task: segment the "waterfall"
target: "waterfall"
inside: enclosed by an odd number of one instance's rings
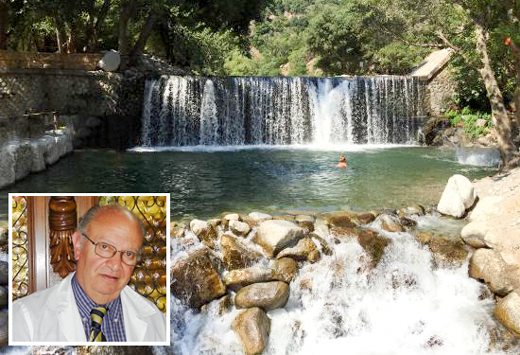
[[[415,141],[416,134],[424,115],[423,93],[424,85],[413,77],[395,76],[328,78],[246,77],[210,78],[183,76],[164,76],[146,81],[141,127],[140,146],[238,145],[250,145],[265,144],[276,145],[299,144],[367,144],[407,143]]]

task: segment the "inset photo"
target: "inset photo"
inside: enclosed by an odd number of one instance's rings
[[[170,345],[169,278],[169,246],[170,194],[20,194],[9,194],[9,226],[10,293],[9,304],[9,345],[92,345],[96,342],[100,345]]]

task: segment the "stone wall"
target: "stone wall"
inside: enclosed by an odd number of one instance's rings
[[[437,74],[428,82],[427,89],[426,101],[430,117],[441,116],[452,106],[453,98],[457,91],[457,85],[452,76],[452,69],[449,64],[437,72]]]
[[[33,172],[41,171],[64,155],[79,147],[87,147],[125,149],[136,144],[141,117],[145,75],[129,71],[123,74],[98,71],[58,70],[50,69],[0,70],[0,188],[9,185]]]

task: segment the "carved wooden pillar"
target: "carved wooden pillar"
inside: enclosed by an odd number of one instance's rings
[[[54,272],[58,273],[61,277],[65,277],[71,272],[75,270],[75,264],[73,254],[72,235],[76,229],[77,223],[76,203],[74,197],[70,196],[51,196],[49,203],[49,217],[50,239],[51,262]]]

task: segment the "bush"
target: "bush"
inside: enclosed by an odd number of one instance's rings
[[[464,107],[460,112],[453,110],[447,110],[446,115],[450,121],[452,126],[456,127],[462,124],[465,132],[468,137],[475,138],[488,133],[490,129],[493,125],[491,119],[491,115],[488,113],[477,111],[473,111],[468,107]],[[482,119],[487,122],[483,125],[477,125],[477,121]]]

